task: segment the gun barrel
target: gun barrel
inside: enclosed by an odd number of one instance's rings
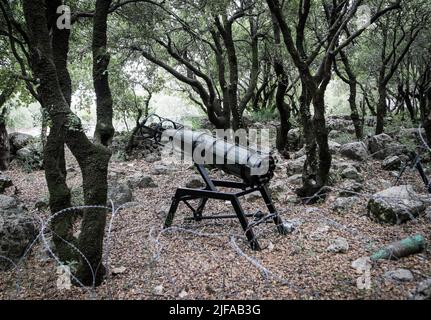
[[[243,179],[244,182],[250,185],[259,185],[269,182],[272,178],[276,167],[274,158],[269,154],[232,143],[224,139],[216,138],[206,133],[183,129],[168,129],[163,132],[163,140],[167,138],[172,142],[174,151],[179,153],[186,157],[190,158],[195,164],[210,165],[220,169],[227,173]]]

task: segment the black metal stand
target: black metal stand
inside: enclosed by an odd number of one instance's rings
[[[427,188],[428,193],[431,193],[431,184],[428,178],[422,165],[420,156],[414,152],[410,152],[409,155],[409,160],[402,168],[395,184],[397,186],[401,179],[407,168],[407,167],[416,168],[418,171],[426,188]]]
[[[265,185],[254,186],[250,186],[244,183],[218,180],[212,180],[203,165],[196,165],[198,170],[206,184],[206,188],[200,189],[178,188],[174,197],[164,226],[166,229],[172,226],[174,216],[180,202],[184,202],[193,213],[191,220],[198,221],[209,219],[223,219],[238,218],[252,249],[255,250],[261,250],[260,246],[254,234],[251,223],[250,225],[247,218],[254,215],[245,214],[243,209],[240,203],[239,198],[256,191],[259,191],[270,213],[267,219],[264,217],[259,221],[264,222],[271,217],[277,227],[279,234],[284,235],[287,233],[282,221],[273,204],[269,191]],[[219,200],[230,201],[237,215],[227,216],[217,216],[203,217],[203,211],[206,204],[209,199],[214,199]],[[232,193],[219,191],[216,187],[223,187],[241,190],[241,192]],[[188,201],[200,199],[200,203],[196,209],[191,206]]]

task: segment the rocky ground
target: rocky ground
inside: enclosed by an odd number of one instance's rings
[[[407,299],[418,293],[417,288],[420,283],[423,294],[430,294],[430,283],[425,281],[431,278],[430,250],[426,250],[394,261],[385,260],[370,262],[364,258],[395,241],[419,234],[431,241],[431,216],[428,209],[429,198],[416,170],[407,170],[400,184],[412,186],[399,189],[392,189],[401,163],[406,160],[402,155],[403,142],[395,137],[380,137],[359,143],[337,143],[337,134],[333,132],[331,147],[334,157],[331,189],[325,202],[312,205],[299,204],[293,192],[300,181],[299,175],[304,158],[302,150],[292,155],[292,159],[280,161],[271,187],[277,208],[291,232],[285,236],[278,235],[272,223],[262,224],[254,228],[263,250],[258,253],[250,250],[237,220],[209,221],[198,223],[184,220],[191,215],[186,206],[181,205],[174,221],[174,227],[166,232],[161,229],[172,197],[177,187],[188,185],[198,187],[193,168],[187,164],[165,165],[155,156],[124,162],[112,161],[110,169],[110,196],[117,204],[130,203],[114,217],[109,213],[107,221],[112,221],[112,232],[105,240],[105,253],[110,273],[104,284],[96,289],[78,288],[69,285],[69,277],[49,255],[43,241],[37,241],[29,253],[16,268],[0,272],[0,299],[276,299]],[[47,192],[43,171],[28,172],[15,163],[9,172],[4,173],[12,180],[14,186],[6,188],[0,202],[3,211],[17,214],[17,210],[30,217],[44,220],[50,216],[46,208]],[[82,202],[79,186],[81,182],[79,168],[68,154],[68,183],[73,189],[75,205]],[[247,196],[242,202],[244,209],[252,213],[265,209],[263,201],[253,196]],[[232,212],[228,204],[213,201],[208,203],[207,212],[214,214]],[[371,283],[364,288],[358,280],[365,273],[357,267],[360,261],[368,261]],[[231,178],[218,171],[212,174],[225,179]],[[290,137],[300,145],[299,138],[293,132]],[[390,197],[381,197],[375,194],[382,191]],[[31,230],[19,231],[25,236],[31,234]],[[19,199],[20,203],[11,203],[11,198]],[[45,235],[49,243],[50,235],[48,230]],[[373,199],[378,205],[370,205]]]

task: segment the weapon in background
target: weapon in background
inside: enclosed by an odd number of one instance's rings
[[[218,139],[206,133],[198,132],[186,129],[181,125],[167,119],[162,118],[156,115],[151,115],[160,121],[156,124],[148,124],[148,119],[143,122],[142,129],[147,132],[147,136],[162,145],[172,143],[174,151],[179,152],[183,156],[190,157],[207,186],[202,189],[178,188],[173,199],[165,224],[165,228],[171,227],[178,206],[182,201],[193,213],[193,217],[189,220],[200,221],[210,219],[223,219],[238,218],[252,249],[260,251],[260,246],[251,227],[271,219],[276,224],[278,232],[283,235],[287,233],[282,221],[273,204],[267,185],[273,177],[276,166],[275,161],[271,154],[255,150],[230,142],[225,139]],[[256,191],[260,193],[269,211],[268,216],[245,213],[238,199]],[[236,215],[229,215],[203,216],[204,209],[209,199],[228,201],[233,205]],[[238,182],[218,180],[212,180],[204,165],[210,165],[220,169],[229,174],[240,178],[244,182]],[[227,192],[219,190],[218,187],[240,190],[236,192]],[[200,200],[197,209],[188,202],[192,200]],[[259,221],[249,224],[247,217],[255,217]]]
[[[421,162],[421,157],[416,152],[412,151],[407,154],[409,158],[409,159],[406,163],[402,168],[398,177],[397,178],[395,185],[398,185],[403,175],[409,166],[412,169],[416,168],[418,171],[421,177],[428,192],[429,193],[431,193],[431,184],[425,172]]]

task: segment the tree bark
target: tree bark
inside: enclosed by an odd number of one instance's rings
[[[284,155],[288,154],[289,149],[288,142],[288,133],[291,128],[290,121],[290,109],[289,105],[285,101],[285,96],[287,92],[289,81],[289,79],[285,71],[283,64],[281,60],[281,52],[280,48],[281,42],[280,28],[276,19],[273,14],[272,16],[275,44],[276,47],[274,59],[274,70],[276,74],[277,78],[276,105],[280,118],[280,127],[277,133],[277,149]]]
[[[107,48],[107,21],[109,13],[109,9],[112,2],[111,0],[97,0],[95,14],[93,20],[93,41],[92,45],[93,57],[93,79],[96,96],[97,110],[97,122],[94,136],[96,141],[106,146],[110,145],[115,132],[112,121],[113,115],[113,102],[109,83],[108,68],[110,60],[110,55]]]
[[[380,84],[378,88],[378,92],[379,98],[377,106],[377,120],[376,131],[376,135],[382,134],[384,131],[385,122],[385,118],[387,111],[387,101],[386,103],[387,95],[387,89],[385,84]]]
[[[30,49],[34,76],[40,80],[39,91],[43,106],[49,114],[52,124],[53,133],[49,139],[45,153],[51,168],[64,158],[58,156],[62,151],[61,149],[63,138],[79,163],[82,173],[85,205],[91,205],[105,206],[107,201],[107,171],[110,155],[109,150],[103,146],[93,144],[89,141],[82,128],[80,120],[72,111],[62,91],[54,60],[52,41],[48,29],[44,0],[23,0],[24,14],[30,41]],[[84,213],[81,229],[81,233],[78,240],[78,247],[89,263],[90,268],[84,258],[80,256],[80,260],[75,275],[84,285],[97,285],[101,283],[104,273],[102,262],[102,250],[104,231],[106,220],[106,210],[96,209],[86,209]],[[58,172],[50,176],[51,170],[46,173],[50,194],[50,203],[52,208],[64,206],[68,198],[66,189],[57,191],[53,186],[58,187],[56,179],[63,178]],[[66,226],[64,232],[69,234],[70,228]],[[68,186],[61,180],[60,186]],[[61,168],[59,172],[63,172],[63,164],[60,163]],[[54,141],[56,137],[60,140]],[[51,145],[49,141],[53,141]]]

